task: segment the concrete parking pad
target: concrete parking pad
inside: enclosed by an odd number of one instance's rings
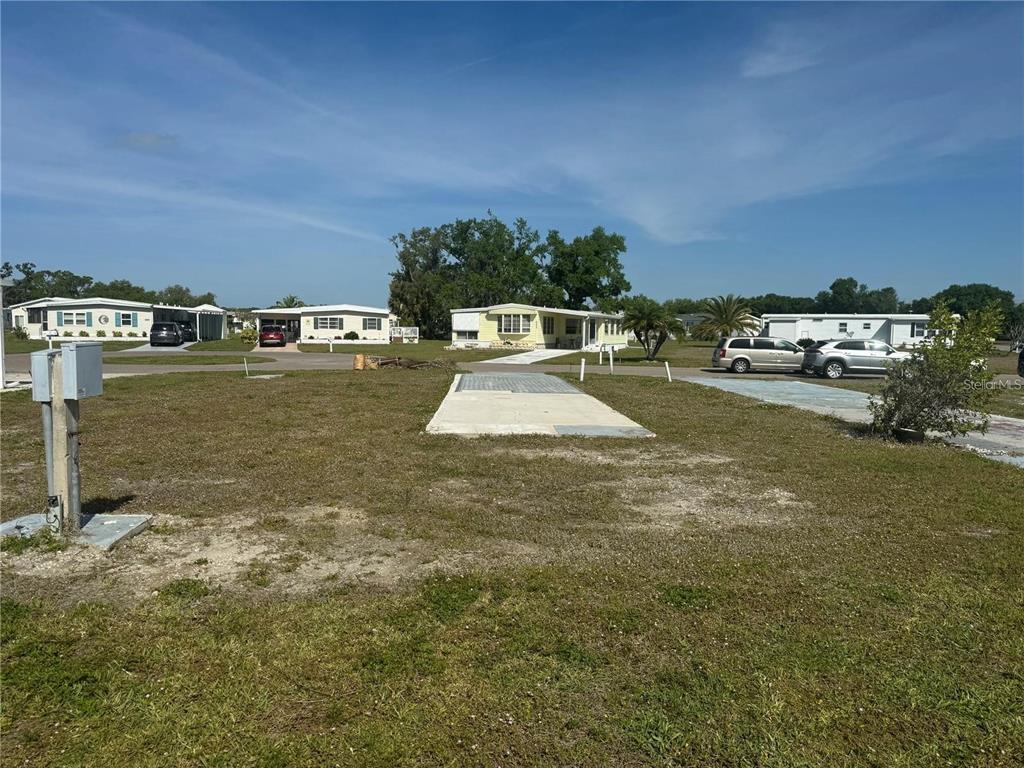
[[[869,396],[861,392],[797,381],[764,380],[741,378],[686,377],[678,380],[716,388],[771,403],[790,406],[857,423],[870,423],[872,418],[868,408]],[[947,442],[971,449],[989,458],[1024,468],[1024,420],[992,414],[988,433],[972,433],[960,437],[944,438]]]
[[[427,432],[436,434],[487,435],[542,434],[559,436],[652,437],[652,433],[595,398],[580,391],[564,380],[544,374],[508,374],[467,373],[456,375],[450,390],[427,427]]]

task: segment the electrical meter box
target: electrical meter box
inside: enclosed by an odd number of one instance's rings
[[[32,400],[38,402],[51,402],[51,359],[61,353],[57,350],[42,350],[33,352],[30,356],[30,364],[32,388]]]
[[[102,395],[103,388],[102,371],[102,342],[75,342],[62,345],[61,353],[63,360],[63,397],[68,400],[77,400]]]

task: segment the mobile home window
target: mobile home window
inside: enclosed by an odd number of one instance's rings
[[[911,322],[911,337],[923,337],[926,335],[927,327],[927,323],[915,322]]]
[[[28,309],[27,314],[27,322],[31,324],[38,324],[42,323],[42,316],[43,310],[36,308],[38,309]]]
[[[530,332],[530,315],[498,315],[498,327],[499,333],[512,334],[517,334],[521,333],[525,334]]]
[[[343,318],[334,316],[318,316],[313,318],[314,322],[314,329],[343,330],[344,327]]]
[[[871,330],[871,326],[872,327],[870,322],[867,322],[863,323],[863,329],[866,330]]]
[[[579,320],[576,318],[566,318],[566,335],[577,335],[579,332]]]
[[[120,321],[117,325],[124,326],[132,326],[132,313],[128,312],[119,313],[120,317]]]
[[[838,333],[846,333],[848,330],[848,322],[840,322],[838,325]]]
[[[456,340],[478,340],[478,331],[456,331],[455,336]]]
[[[547,316],[542,318],[542,330],[545,335],[552,335],[555,333],[554,326],[554,317]]]
[[[69,312],[65,314],[65,324],[86,326],[86,312]]]
[[[378,331],[382,329],[382,319],[378,317],[365,317],[363,320],[363,330],[376,330]]]

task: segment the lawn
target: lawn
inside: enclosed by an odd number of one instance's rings
[[[304,372],[258,381],[207,372],[115,379],[81,408],[83,497],[88,508],[154,513],[156,526],[111,555],[53,551],[52,541],[20,554],[3,552],[3,765],[69,766],[400,765],[1018,765],[1024,760],[1022,602],[1024,472],[941,444],[893,446],[825,418],[700,387],[639,377],[591,377],[584,388],[659,434],[650,440],[521,437],[471,440],[425,435],[422,430],[452,381],[442,370]],[[3,395],[3,518],[39,507],[44,495],[38,408],[24,392]]]
[[[48,343],[44,340],[29,339],[25,340],[14,337],[11,333],[7,332],[4,339],[4,348],[5,354],[11,354],[28,353],[48,348]],[[54,347],[58,348],[60,344],[76,341],[102,341],[104,345],[104,351],[116,351],[138,347],[147,342],[146,338],[127,340],[90,339],[75,337],[56,337],[54,341]]]
[[[242,341],[240,334],[233,334],[228,337],[229,338],[209,341],[203,341],[193,344],[186,349],[189,351],[234,352],[248,352],[253,350],[257,344]]]
[[[452,362],[474,362],[492,359],[524,351],[503,349],[467,349],[449,350],[444,348],[450,345],[450,340],[421,340],[416,344],[334,344],[334,353],[351,354],[363,354],[386,357],[400,357],[423,361],[444,360]],[[331,351],[327,344],[299,344],[300,351],[310,353],[327,353]]]
[[[164,353],[148,355],[144,353],[129,355],[106,356],[104,359],[106,363],[113,365],[229,365],[243,365],[243,357],[248,364],[254,364],[274,362],[274,358],[251,355],[223,355],[215,354],[190,356],[186,351],[179,353]]]
[[[684,342],[667,341],[662,347],[654,361],[646,360],[643,349],[635,344],[615,354],[615,365],[662,365],[667,361],[672,367],[703,368],[711,367],[711,356],[716,342],[682,341]],[[567,351],[565,357],[555,358],[546,362],[557,363],[577,363],[581,357],[586,358],[588,366],[598,364],[598,353],[576,351]],[[603,355],[603,364],[607,366],[607,355]]]

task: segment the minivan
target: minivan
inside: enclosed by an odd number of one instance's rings
[[[798,371],[802,369],[804,360],[803,349],[789,340],[773,337],[758,337],[741,336],[737,337],[721,337],[712,355],[712,367],[726,368],[735,373],[744,373],[753,369],[760,369],[776,371]]]
[[[158,322],[152,324],[150,331],[150,346],[164,345],[177,346],[182,344],[184,340],[181,330],[177,323],[171,322]]]

